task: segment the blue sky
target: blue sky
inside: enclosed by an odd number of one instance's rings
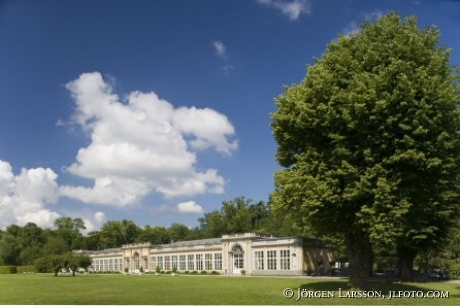
[[[222,201],[241,196],[255,200],[267,200],[273,188],[273,173],[279,169],[275,160],[276,146],[270,128],[270,113],[275,111],[274,98],[283,92],[283,87],[303,80],[306,66],[322,55],[328,43],[340,34],[359,30],[359,25],[365,18],[373,20],[393,9],[404,16],[417,14],[420,28],[436,24],[442,33],[441,44],[453,48],[451,62],[460,66],[460,1],[434,0],[404,1],[344,0],[190,0],[116,1],[2,0],[0,4],[0,226],[33,222],[43,227],[51,227],[54,219],[59,216],[82,217],[89,230],[97,230],[107,220],[131,219],[139,225],[164,226],[177,222],[192,226],[198,225],[197,218],[221,206]]]

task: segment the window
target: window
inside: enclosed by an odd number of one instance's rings
[[[275,270],[277,269],[276,260],[276,250],[271,250],[267,251],[267,269],[270,270]]]
[[[165,256],[165,271],[169,271],[171,268],[170,256]]]
[[[244,267],[244,254],[242,249],[241,246],[237,245],[236,244],[233,248],[233,254],[234,264],[234,268],[239,269],[243,269]]]
[[[178,266],[178,257],[177,255],[173,255],[172,258],[172,269],[173,269],[177,270]]]
[[[212,270],[212,255],[211,253],[207,253],[206,255],[205,253],[205,270]]]
[[[136,251],[134,254],[134,263],[135,267],[134,268],[135,270],[139,270],[140,268],[140,260],[139,255]]]
[[[184,255],[179,255],[179,270],[184,270],[188,269],[186,267],[186,256]]]
[[[283,270],[290,270],[290,250],[280,250],[280,269]]]
[[[217,270],[222,270],[222,254],[220,253],[215,253],[214,256],[214,269]]]
[[[157,266],[158,266],[160,270],[164,270],[163,260],[163,256],[158,256],[157,261]]]
[[[255,270],[264,270],[264,251],[255,251]]]
[[[154,271],[155,269],[156,271],[157,263],[156,256],[152,256],[151,259],[150,266],[150,270]]]
[[[196,254],[196,269],[199,270],[203,270],[203,255],[201,254]]]
[[[187,269],[190,270],[194,270],[194,254],[189,254],[187,260],[188,258],[187,265],[188,263]]]

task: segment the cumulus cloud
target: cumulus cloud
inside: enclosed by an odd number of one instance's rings
[[[170,206],[166,204],[162,204],[158,206],[151,209],[150,212],[153,214],[200,214],[204,212],[204,210],[202,206],[198,204],[194,201],[188,201],[184,202],[181,202],[174,206]]]
[[[85,235],[93,231],[98,231],[101,229],[102,225],[106,220],[106,217],[104,212],[100,211],[95,212],[88,209],[83,209],[78,212],[78,216],[84,221],[85,229],[81,231]],[[72,213],[69,215],[76,215],[76,213]]]
[[[14,175],[11,165],[7,162],[0,160],[0,224],[4,226],[12,224],[24,225],[29,222],[33,222],[42,227],[51,227],[55,219],[61,215],[45,206],[56,203],[59,197],[59,190],[56,181],[58,175],[52,170],[48,168],[21,169],[20,174]]]
[[[214,41],[213,44],[214,47],[217,55],[223,58],[226,58],[226,47],[223,42],[219,41]]]
[[[123,206],[139,202],[143,197],[152,192],[158,193],[167,197],[188,196],[210,192],[223,193],[225,181],[216,169],[196,169],[198,151],[212,149],[229,156],[238,146],[237,140],[232,139],[235,134],[234,128],[226,116],[208,108],[182,107],[176,108],[169,102],[160,98],[154,93],[133,92],[127,95],[127,102],[123,103],[113,91],[109,83],[104,80],[99,72],[82,74],[78,79],[67,84],[67,88],[71,93],[76,105],[73,122],[81,126],[91,137],[91,143],[78,151],[76,162],[65,169],[69,172],[80,177],[91,179],[95,184],[91,187],[65,185],[61,187],[61,194],[88,203],[93,203]]]
[[[280,10],[282,14],[288,16],[289,20],[293,21],[298,19],[302,14],[309,15],[311,14],[311,0],[295,0],[291,1],[279,0],[256,0],[261,4]]]
[[[177,208],[178,212],[183,213],[203,213],[204,211],[202,207],[194,202],[195,201],[186,201],[188,202],[184,202],[177,204]]]

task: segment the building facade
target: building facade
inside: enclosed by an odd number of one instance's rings
[[[272,274],[295,275],[303,274],[306,270],[320,268],[330,269],[330,263],[333,259],[331,253],[320,240],[308,238],[290,237],[284,237],[255,233],[244,233],[240,234],[224,235],[220,238],[175,242],[169,244],[153,245],[149,243],[128,244],[118,248],[95,251],[78,251],[91,257],[93,261],[90,270],[97,272],[106,271],[113,271],[137,273],[142,270],[146,272],[159,270],[164,271],[176,271],[180,272],[189,271],[216,271],[222,274],[239,274],[243,272],[255,275]]]

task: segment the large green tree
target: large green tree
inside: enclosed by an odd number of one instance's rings
[[[356,288],[366,288],[372,267],[374,246],[383,247],[402,258],[405,279],[410,279],[413,259],[421,249],[435,247],[441,243],[458,214],[459,189],[460,128],[459,113],[460,91],[456,70],[449,62],[449,49],[438,46],[440,33],[435,27],[418,29],[415,16],[404,19],[392,12],[373,23],[365,22],[358,33],[343,35],[329,44],[325,53],[308,68],[305,79],[299,84],[286,87],[285,93],[276,99],[277,111],[272,114],[272,129],[278,145],[277,160],[285,168],[275,174],[275,190],[272,196],[275,209],[293,215],[292,220],[315,231],[319,235],[339,235],[344,239],[351,266],[350,284]]]
[[[99,234],[101,248],[111,248],[120,247],[121,245],[135,242],[142,230],[131,220],[124,219],[120,221],[109,221],[103,224],[102,228]]]
[[[81,247],[81,241],[82,236],[81,231],[86,229],[84,222],[81,218],[59,217],[54,221],[54,225],[57,227],[56,234],[64,240],[67,244],[69,249],[75,249]],[[78,241],[80,245],[75,245]]]

